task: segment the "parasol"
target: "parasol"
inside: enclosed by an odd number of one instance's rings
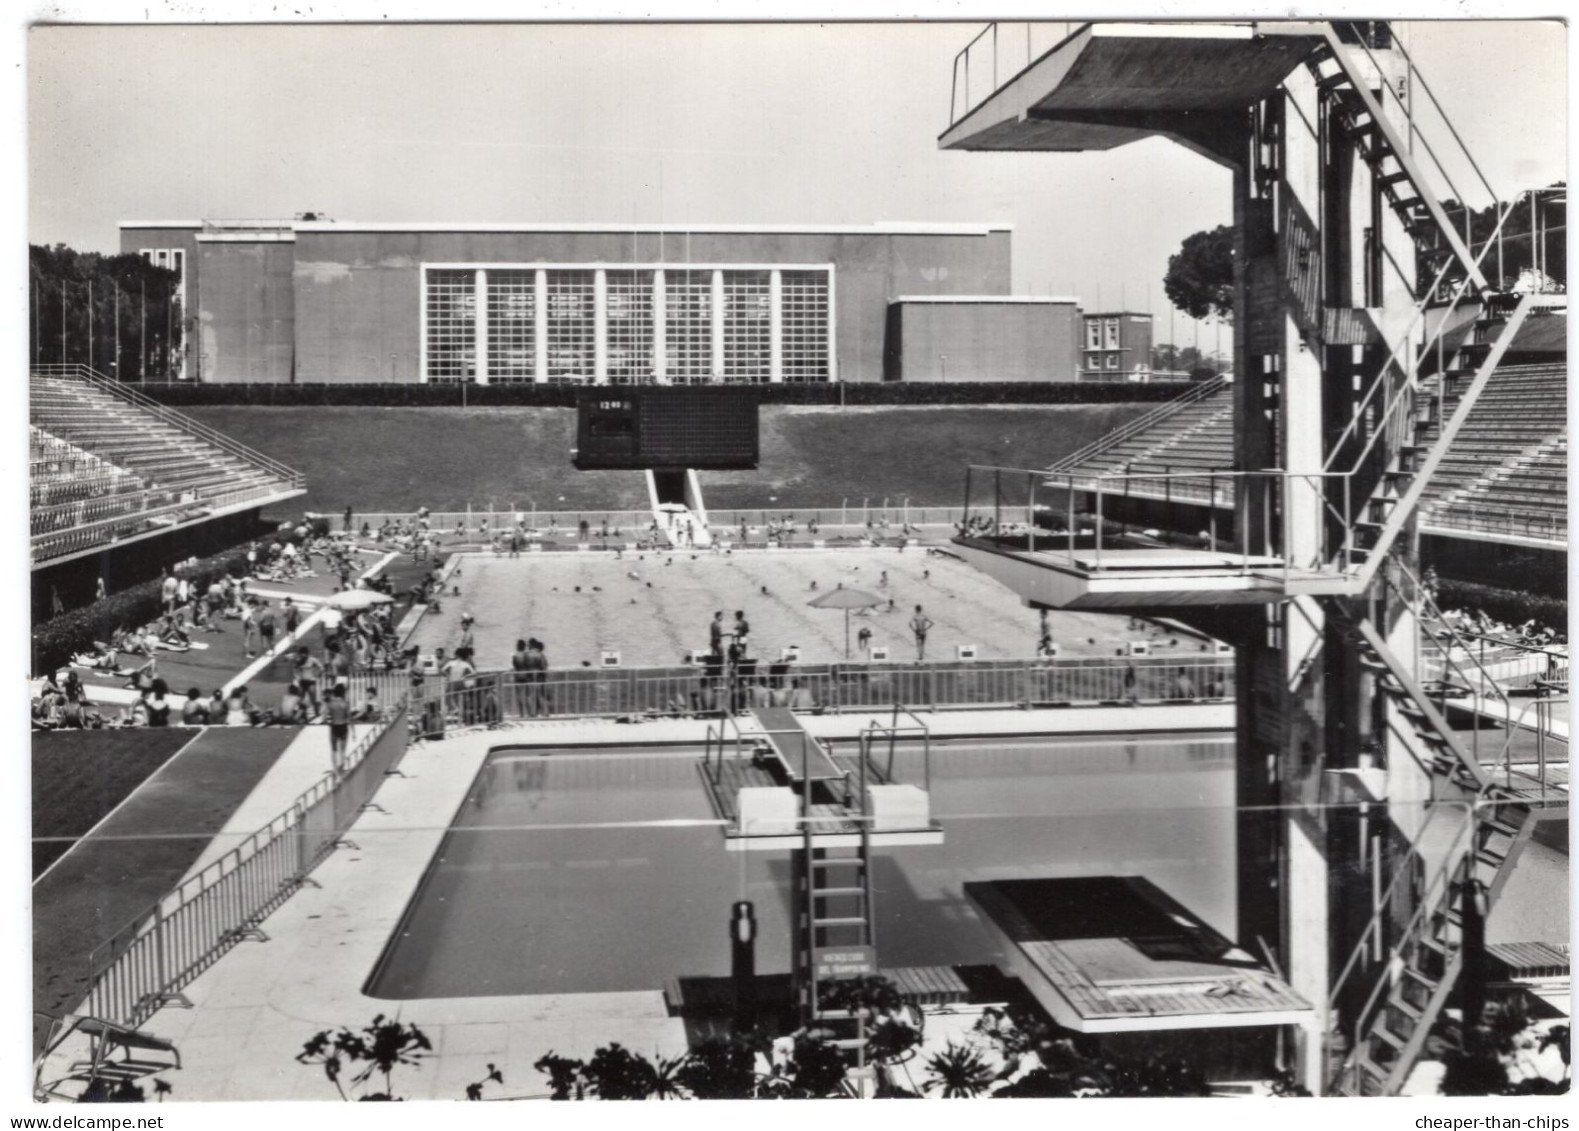
[[[349,611],[360,610],[379,604],[392,603],[394,599],[375,590],[363,589],[351,589],[342,591],[331,596],[326,603],[336,608]]]
[[[861,590],[843,588],[842,586],[820,595],[808,603],[809,607],[840,609],[844,610],[845,632],[845,653],[847,660],[850,654],[849,639],[849,617],[851,609],[862,609],[875,607],[885,603],[885,599]]]

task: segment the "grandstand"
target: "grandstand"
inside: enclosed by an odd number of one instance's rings
[[[1095,488],[1097,476],[1151,474],[1164,476],[1181,472],[1229,471],[1234,467],[1232,382],[1226,377],[1216,377],[1055,463],[1049,470],[1073,475],[1077,486]],[[1205,502],[1208,486],[1197,481],[1173,484],[1162,478],[1115,483],[1115,488],[1124,493],[1157,498],[1185,498]],[[1232,484],[1227,480],[1212,491],[1218,506],[1232,506]]]
[[[303,494],[303,478],[291,469],[84,366],[47,366],[35,368],[30,386],[30,525],[32,566],[55,565],[99,550]]]
[[[1461,532],[1547,543],[1567,542],[1566,364],[1500,366],[1440,466],[1425,499],[1421,526],[1428,531],[1456,534]],[[1450,411],[1457,398],[1450,377],[1444,407]]]
[[[1429,533],[1565,546],[1567,533],[1566,366],[1563,362],[1500,366],[1438,468],[1423,502],[1422,528]],[[1097,440],[1048,468],[1073,477],[1076,488],[1095,490],[1100,476],[1117,477],[1103,482],[1103,490],[1136,498],[1205,503],[1209,485],[1199,480],[1170,480],[1165,476],[1234,469],[1232,384],[1218,377]],[[1450,416],[1460,397],[1459,370],[1449,370],[1441,404],[1432,409],[1436,421]],[[1232,480],[1225,479],[1212,490],[1217,508],[1233,507]],[[1436,423],[1425,424],[1420,435],[1434,439]]]

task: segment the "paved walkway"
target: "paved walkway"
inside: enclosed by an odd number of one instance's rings
[[[175,1100],[331,1099],[335,1095],[320,1071],[294,1062],[303,1042],[321,1029],[364,1025],[390,1006],[362,992],[490,750],[510,745],[622,744],[631,742],[701,745],[707,724],[696,720],[664,720],[633,726],[598,720],[529,721],[502,730],[453,733],[443,741],[414,745],[349,834],[350,846],[334,853],[313,873],[316,884],[294,894],[266,923],[269,942],[244,941],[184,990],[195,1009],[164,1008],[144,1028],[178,1043],[186,1067],[172,1078]],[[418,1023],[434,1042],[434,1057],[398,1076],[397,1091],[411,1099],[461,1098],[466,1084],[481,1078],[489,1061],[513,1067],[513,1077],[547,1051],[588,1057],[598,1045],[617,1040],[648,1055],[677,1055],[688,1047],[684,1022],[668,1016],[660,987],[652,991],[431,999],[406,1005],[402,1016]],[[1040,734],[1167,729],[1221,729],[1232,725],[1232,704],[1190,704],[1131,709],[956,712],[927,717],[935,736]],[[323,758],[310,729],[234,809],[219,840],[189,864],[222,851],[250,823],[256,828],[322,772]],[[808,727],[823,736],[855,735],[871,715],[806,716]],[[512,1079],[504,1094],[543,1094],[543,1081]]]

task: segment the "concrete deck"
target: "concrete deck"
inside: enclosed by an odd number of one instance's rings
[[[185,1067],[169,1075],[176,1101],[336,1099],[321,1070],[294,1062],[304,1042],[321,1029],[364,1026],[392,1005],[362,992],[489,751],[500,747],[631,744],[702,745],[707,723],[696,720],[662,720],[635,726],[595,720],[545,720],[450,735],[442,742],[415,744],[349,834],[350,846],[337,850],[312,874],[316,883],[291,896],[265,923],[269,942],[242,942],[184,990],[195,1008],[164,1007],[146,1023],[145,1030],[177,1042]],[[651,991],[430,999],[404,1004],[402,1018],[420,1025],[435,1045],[422,1068],[401,1072],[397,1091],[411,1099],[459,1099],[492,1061],[503,1066],[511,1083],[504,1095],[542,1094],[545,1089],[529,1065],[547,1051],[585,1057],[613,1039],[648,1054],[675,1055],[687,1048],[684,1021],[668,1016],[661,985]],[[1227,729],[1232,725],[1232,703],[1078,710],[957,712],[926,717],[934,737]],[[308,728],[242,804],[201,858],[207,860],[226,850],[249,822],[259,827],[323,772],[322,728]],[[820,737],[852,737],[873,720],[873,715],[802,716],[807,728]]]

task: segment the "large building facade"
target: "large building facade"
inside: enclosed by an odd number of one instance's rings
[[[360,224],[308,219],[295,221],[122,222],[122,251],[158,250],[182,267],[189,329],[185,376],[204,382],[325,383],[741,383],[883,380],[891,301],[898,299],[1010,295],[1010,227],[1000,224],[733,227],[559,225]],[[1000,357],[1006,380],[1037,369],[1028,359]],[[1037,337],[1022,334],[1010,351],[1036,348]],[[1056,379],[1073,380],[1072,368],[1061,364]]]

